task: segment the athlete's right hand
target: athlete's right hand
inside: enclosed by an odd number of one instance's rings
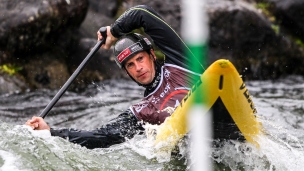
[[[25,124],[29,126],[34,130],[50,130],[50,128],[47,124],[42,117],[38,117],[34,116],[34,117],[31,118],[33,119],[28,120]]]
[[[109,26],[107,26],[107,35],[105,45],[104,43],[101,47],[104,49],[110,49],[113,44],[117,41],[117,38],[112,35],[110,29],[112,28]],[[97,34],[98,41],[99,41],[103,39],[102,35],[98,29]]]

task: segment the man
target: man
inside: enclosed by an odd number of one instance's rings
[[[37,130],[46,129],[50,130],[52,135],[67,138],[71,142],[79,144],[88,148],[93,148],[108,147],[114,144],[124,142],[126,138],[131,138],[139,131],[143,130],[142,124],[146,123],[155,124],[161,124],[172,112],[179,104],[193,84],[200,78],[200,74],[192,72],[190,68],[192,62],[199,62],[189,60],[184,56],[185,52],[189,54],[188,49],[181,39],[171,27],[151,8],[144,5],[132,7],[116,20],[112,26],[107,26],[107,36],[105,45],[101,48],[108,49],[116,42],[114,46],[114,53],[116,62],[137,84],[146,88],[143,100],[134,105],[104,126],[90,131],[67,128],[63,129],[51,129],[41,117],[34,117],[26,123],[28,125]],[[165,59],[161,64],[156,58],[152,45],[149,39],[139,34],[129,33],[132,31],[141,27],[144,28],[145,33],[148,34],[155,44],[165,55]],[[102,39],[101,35],[98,31],[98,40]]]

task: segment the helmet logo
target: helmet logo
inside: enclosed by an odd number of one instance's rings
[[[130,47],[132,52],[142,51],[144,49],[139,45],[141,44],[137,43],[135,44]]]
[[[148,40],[150,39],[144,38],[143,38],[147,45],[152,45],[150,41]]]
[[[129,56],[132,54],[137,53],[135,52],[143,51],[143,49],[140,45],[140,43],[135,43],[133,44],[121,52],[117,57],[118,61],[121,63]]]
[[[131,52],[129,48],[128,48],[124,50],[118,55],[118,57],[117,58],[120,63],[131,54]]]

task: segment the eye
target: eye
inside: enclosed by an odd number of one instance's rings
[[[127,63],[126,66],[126,68],[130,69],[134,67],[134,63],[130,62],[132,63]]]
[[[145,57],[141,56],[137,58],[137,60],[138,62],[142,62],[144,58]]]

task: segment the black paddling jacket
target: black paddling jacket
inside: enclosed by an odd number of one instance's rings
[[[147,122],[153,124],[161,124],[172,112],[186,94],[193,84],[195,80],[199,79],[200,75],[193,72],[191,70],[188,66],[197,61],[190,60],[183,55],[186,51],[191,53],[187,47],[175,31],[151,8],[144,5],[140,5],[129,9],[121,16],[117,19],[111,27],[111,31],[112,35],[118,38],[140,27],[144,28],[145,33],[151,37],[155,44],[165,55],[164,65],[161,66],[159,73],[159,79],[153,89],[146,89],[144,98],[138,103],[133,105],[127,110],[111,121],[107,124],[94,130],[87,131],[68,128],[64,129],[51,129],[51,134],[54,136],[59,136],[63,138],[67,138],[70,142],[77,143],[90,149],[95,148],[108,147],[114,144],[120,143],[125,141],[125,138],[131,138],[137,133],[144,130],[140,121]]]

